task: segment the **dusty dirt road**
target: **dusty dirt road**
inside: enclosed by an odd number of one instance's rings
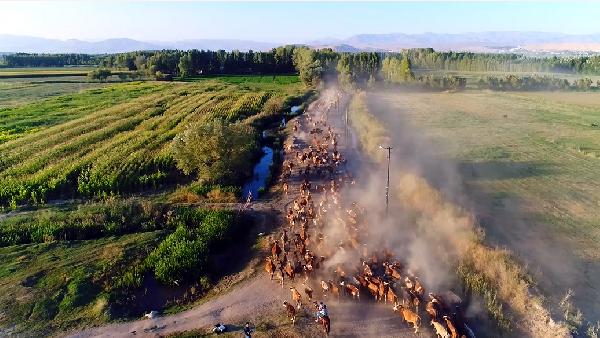
[[[247,279],[223,294],[211,298],[208,302],[183,312],[171,315],[120,323],[115,323],[70,334],[70,337],[160,337],[170,333],[196,329],[209,330],[216,323],[228,323],[235,330],[240,330],[244,322],[249,321],[255,325],[271,318],[280,318],[283,314],[282,302],[290,299],[289,282],[282,288],[275,281],[271,281],[264,271],[260,271],[255,276]],[[370,301],[364,301],[358,304],[347,301],[328,301],[332,322],[331,337],[415,337],[413,329],[406,325],[398,315],[393,312],[391,305],[375,304]],[[298,336],[322,336],[313,320],[313,310],[306,305],[296,325],[301,331]],[[315,108],[331,106],[333,101],[337,99],[338,92],[332,89],[323,92],[319,99],[311,104],[307,111],[319,118],[323,112]],[[282,196],[276,199],[259,203],[253,206],[256,210],[266,210],[270,208],[284,208],[291,201],[291,197]],[[345,137],[340,142],[340,150],[352,165],[359,161],[356,145],[345,146]],[[331,112],[330,120],[336,119],[337,123],[331,123],[334,128],[340,129],[344,107]],[[297,135],[297,142],[308,142],[308,125],[302,124]],[[290,195],[299,190],[299,181],[290,180]],[[432,336],[432,332],[425,329],[418,337]],[[357,143],[351,134],[348,138],[348,143]],[[301,282],[295,282],[294,287],[301,289]],[[338,130],[339,135],[343,135],[344,130]],[[268,331],[263,336],[273,336]],[[262,264],[258,264],[258,269],[262,269]],[[235,209],[240,205],[232,205]],[[281,218],[280,225],[284,222]]]

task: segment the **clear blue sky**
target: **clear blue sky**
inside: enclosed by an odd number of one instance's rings
[[[284,43],[308,41],[323,38],[343,38],[362,33],[386,33],[401,32],[405,33],[442,32],[452,33],[490,31],[537,31],[571,33],[600,33],[600,3],[582,2],[482,2],[398,2],[394,3],[332,2],[325,3],[305,2],[220,3],[198,2],[124,2],[95,0],[91,1],[69,2],[50,1],[46,2],[0,2],[0,34],[16,34],[65,39],[74,38],[89,40],[123,37],[145,40],[158,40],[167,41],[196,38],[231,38]]]

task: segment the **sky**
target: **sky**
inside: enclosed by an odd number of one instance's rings
[[[297,43],[326,38],[346,38],[356,34],[373,33],[450,33],[496,31],[531,31],[554,32],[577,34],[600,33],[600,3],[586,2],[378,2],[219,2],[98,1],[52,1],[38,2],[28,1],[0,2],[0,34],[24,35],[63,39],[99,40],[109,38],[130,38],[146,41],[171,41],[207,38],[222,39],[226,38],[285,43]]]

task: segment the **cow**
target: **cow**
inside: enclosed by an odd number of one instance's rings
[[[357,275],[353,277],[356,283],[360,284],[363,287],[367,288],[369,283],[364,277],[360,275]]]
[[[428,302],[425,309],[427,313],[432,317],[430,318],[436,319],[441,315],[442,311],[440,304],[439,304],[437,299],[433,298],[430,302]]]
[[[450,319],[448,316],[443,316],[443,318],[445,321],[451,333],[451,338],[458,338],[459,336],[459,334],[454,324]]]
[[[414,289],[415,291],[419,296],[420,297],[422,297],[425,291],[418,278],[419,277],[415,277]]]
[[[379,301],[384,300],[386,300],[387,290],[388,288],[386,284],[384,283],[379,283],[378,288],[378,299]]]
[[[280,282],[281,287],[283,288],[284,283],[285,273],[284,273],[282,268],[280,267],[278,268],[277,269],[277,278]]]
[[[417,314],[408,308],[396,303],[393,308],[393,311],[399,313],[407,323],[412,324],[415,329],[415,333],[418,333],[418,329],[420,325],[421,319]]]
[[[286,301],[285,302],[284,300],[283,305],[286,310],[288,318],[291,320],[293,325],[295,324],[296,314],[296,312],[294,306],[293,306]]]
[[[389,302],[388,301],[392,303],[396,303],[398,302],[398,298],[393,289],[389,284],[388,282],[384,282],[385,283],[383,284],[387,286],[387,291],[385,294],[385,303]]]
[[[432,319],[431,324],[433,326],[436,333],[436,336],[440,338],[450,338],[450,335],[443,324],[442,323]]]
[[[303,282],[302,284],[304,287],[304,291],[307,296],[308,300],[311,301],[312,301],[313,295],[313,289],[311,287],[307,285]]]
[[[375,284],[367,280],[368,283],[367,288],[369,291],[374,297],[377,302],[378,300],[379,292],[379,288],[377,284]]]
[[[285,267],[285,272],[289,279],[293,281],[295,274],[295,270],[293,266],[292,265],[291,261],[288,261],[286,266]]]
[[[358,288],[354,285],[349,283],[345,283],[343,280],[340,284],[343,288],[344,286],[345,293],[350,296],[354,299],[356,300],[360,300],[360,293]]]
[[[283,190],[286,195],[288,195],[289,186],[287,182],[284,182],[283,185]]]
[[[340,290],[338,286],[334,282],[330,280],[329,282],[330,290],[333,296],[335,296],[338,300],[339,302],[340,296]]]
[[[276,259],[281,253],[281,249],[279,245],[279,241],[277,240],[276,239],[271,249],[271,253],[273,257],[274,258]]]
[[[414,284],[408,276],[406,276],[404,281],[405,285],[405,286],[408,290],[412,290],[414,286]]]
[[[321,287],[323,292],[323,296],[326,297],[328,292],[330,291],[329,283],[323,280],[321,282]]]
[[[301,294],[293,287],[290,287],[290,290],[292,294],[292,300],[296,302],[298,310],[299,309],[301,309],[302,302],[301,298]]]
[[[388,263],[383,263],[383,265],[385,268],[385,274],[394,279],[399,280],[401,279],[401,274],[392,266]]]
[[[275,265],[270,257],[267,257],[266,259],[265,270],[270,276],[270,278],[272,281],[275,270]]]

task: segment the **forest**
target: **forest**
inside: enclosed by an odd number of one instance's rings
[[[0,67],[40,67],[90,65],[101,67],[131,70],[147,70],[153,73],[157,71],[175,76],[191,76],[203,74],[274,74],[295,73],[294,60],[295,51],[309,49],[303,46],[287,45],[267,51],[226,51],[192,50],[186,51],[178,50],[140,51],[124,53],[91,55],[87,54],[37,54],[19,53],[0,56]],[[600,56],[562,57],[556,56],[544,58],[540,57],[530,57],[518,54],[503,54],[460,52],[442,52],[429,48],[416,48],[397,52],[364,52],[356,53],[336,52],[330,49],[314,50],[312,57],[319,59],[319,66],[324,70],[334,69],[338,60],[345,64],[355,65],[363,71],[375,60],[379,68],[384,59],[388,58],[401,60],[407,58],[414,69],[431,70],[486,72],[536,72],[582,74],[600,74]]]

